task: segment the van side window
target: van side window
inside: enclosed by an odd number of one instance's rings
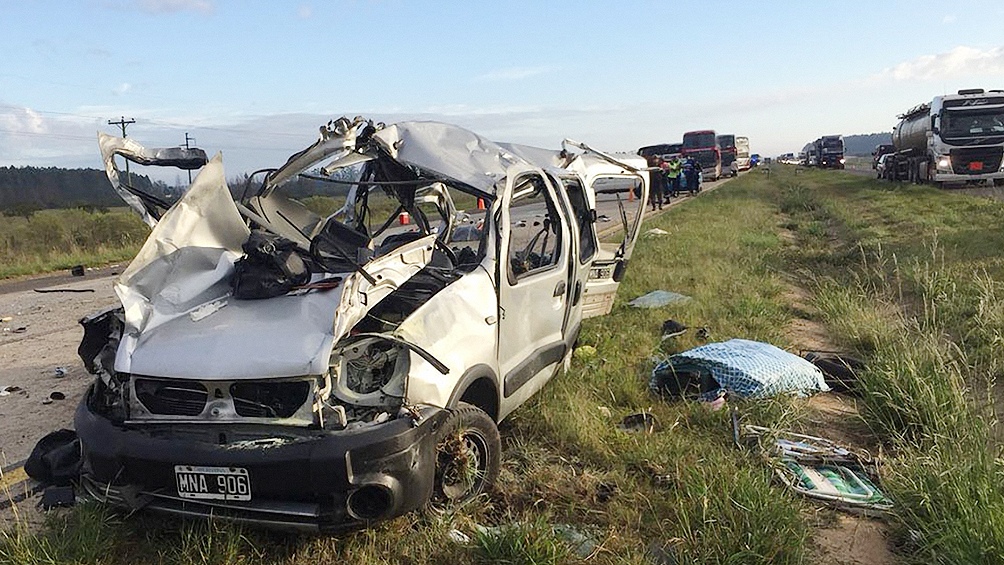
[[[596,239],[593,219],[591,210],[581,183],[577,180],[565,180],[565,189],[574,214],[579,240],[579,263],[585,263],[593,258],[596,251]]]
[[[527,175],[517,180],[509,209],[510,232],[508,251],[508,267],[511,280],[515,281],[525,276],[555,267],[559,264],[561,226],[557,208],[542,178],[536,175]]]

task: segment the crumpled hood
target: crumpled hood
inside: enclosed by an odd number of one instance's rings
[[[157,223],[135,259],[114,285],[125,311],[125,327],[116,356],[115,371],[141,375],[214,380],[236,380],[325,374],[334,340],[345,334],[382,299],[426,266],[432,254],[434,234],[403,246],[365,266],[377,281],[373,285],[354,272],[342,274],[343,282],[337,289],[296,293],[264,300],[235,300],[229,293],[234,264],[243,254],[241,247],[250,233],[226,186],[221,157],[217,155],[201,172],[186,194]]]

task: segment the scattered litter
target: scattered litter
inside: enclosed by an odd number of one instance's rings
[[[626,416],[618,426],[618,429],[628,432],[640,432],[651,433],[658,431],[659,427],[658,423],[654,415],[648,412],[641,412]]]
[[[664,340],[684,334],[688,328],[687,326],[671,319],[664,321],[662,328],[662,340]]]
[[[713,403],[726,394],[753,399],[770,397],[785,393],[806,395],[829,390],[819,369],[804,359],[766,343],[737,339],[725,342],[708,344],[674,355],[658,364],[653,370],[649,385],[652,392],[698,398]]]
[[[56,508],[63,508],[72,507],[75,503],[75,494],[73,485],[66,486],[52,486],[48,487],[44,490],[40,504],[41,508],[47,511]]]
[[[41,401],[41,404],[45,405],[49,405],[53,403],[53,400],[50,398],[46,398]]]
[[[81,277],[85,275],[85,270],[83,265],[76,265],[71,268],[71,275],[77,277]]]
[[[8,316],[6,317],[0,317],[0,323],[5,323],[9,322],[13,320],[13,317]]]
[[[461,531],[457,529],[452,529],[447,533],[450,540],[460,545],[467,545],[471,543],[471,539],[468,535]]]
[[[597,355],[597,350],[595,347],[588,345],[584,345],[577,348],[573,351],[573,356],[576,360],[583,361],[588,361],[594,359]]]
[[[710,329],[706,327],[701,327],[696,330],[695,335],[696,339],[703,341],[706,341],[710,339]]]
[[[628,305],[641,308],[656,308],[672,304],[677,304],[689,302],[691,297],[670,291],[662,290],[656,290],[630,301]]]
[[[63,400],[66,398],[65,394],[59,391],[54,391],[50,393],[49,398],[53,400]]]
[[[715,399],[710,401],[704,402],[707,408],[708,408],[712,411],[718,411],[725,407],[727,395],[721,394]]]
[[[65,377],[67,373],[67,369],[63,367],[56,367],[54,371],[54,372],[56,378],[60,378]]]
[[[597,410],[604,417],[609,419],[613,417],[609,408],[605,406],[599,406]]]
[[[596,221],[599,222],[610,222],[611,218],[607,215],[606,214],[602,214],[597,217]]]
[[[647,231],[646,231],[644,235],[649,236],[664,235],[668,235],[669,232],[666,231],[659,228],[653,228]]]
[[[861,360],[846,354],[830,351],[805,351],[801,353],[802,357],[819,367],[823,374],[826,382],[832,390],[837,392],[852,393],[857,391],[858,374],[866,369],[866,364]]]
[[[96,291],[93,289],[82,289],[64,288],[59,289],[32,289],[37,293],[92,293]]]
[[[22,387],[11,385],[0,387],[0,397],[9,395],[16,392],[23,392]]]
[[[24,333],[28,330],[27,326],[21,326],[12,330],[12,333]]]
[[[78,480],[81,468],[80,444],[75,430],[61,429],[49,433],[38,441],[24,464],[24,469],[28,476],[46,485],[67,486]]]
[[[891,510],[893,504],[879,488],[877,465],[868,454],[858,454],[827,439],[748,425],[743,427],[743,437],[756,442],[771,460],[776,474],[785,486],[802,495],[827,502],[840,509],[867,514],[882,514]],[[767,449],[763,448],[760,438],[770,438],[773,442]]]
[[[198,307],[189,313],[189,316],[193,322],[197,322],[217,312],[227,305],[226,299],[222,299],[204,304]]]

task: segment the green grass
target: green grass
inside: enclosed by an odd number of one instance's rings
[[[150,232],[137,215],[124,208],[107,211],[89,211],[81,209],[39,210],[28,216],[0,216],[0,278],[41,273],[70,268],[76,264],[97,265],[130,260]]]
[[[799,243],[786,255],[786,262],[805,272],[823,320],[842,344],[869,358],[870,367],[861,379],[863,416],[873,431],[884,441],[889,456],[882,478],[897,504],[895,516],[907,561],[921,563],[1004,563],[1004,462],[1001,458],[1001,433],[996,417],[1000,396],[994,380],[1001,372],[998,349],[1004,335],[1000,296],[1004,270],[1000,224],[1004,208],[1001,203],[922,187],[860,180],[850,176],[813,172],[784,180],[815,203],[810,209],[789,206],[787,224],[795,224]],[[806,229],[809,217],[822,223],[823,230]]]

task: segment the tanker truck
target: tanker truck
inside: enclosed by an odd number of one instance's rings
[[[930,103],[921,104],[900,115],[892,134],[894,153],[886,158],[886,178],[914,182],[931,182],[938,186],[991,182],[998,186],[1004,184],[1004,162],[1004,90],[969,89],[960,91],[955,95],[936,96]]]

